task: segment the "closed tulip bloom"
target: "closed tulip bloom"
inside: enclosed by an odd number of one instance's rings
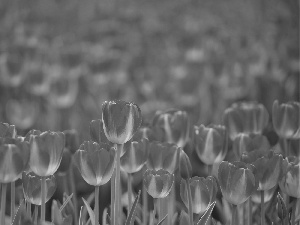
[[[261,134],[263,130],[267,125],[269,120],[269,115],[265,107],[261,104],[254,102],[242,102],[240,103],[234,103],[230,108],[226,109],[224,113],[223,118],[224,123],[228,130],[229,136],[233,141],[239,133],[250,133]]]
[[[180,149],[179,162],[179,168],[180,174],[183,179],[186,179],[191,178],[192,174],[192,166],[190,160],[188,156],[181,147]]]
[[[144,138],[150,141],[152,141],[156,140],[155,137],[153,128],[148,126],[143,126],[145,127],[140,127],[136,133],[134,135],[131,140],[134,141],[139,141]]]
[[[178,166],[179,152],[179,148],[174,144],[164,143],[156,141],[149,143],[149,153],[147,163],[147,167],[150,169],[158,170],[162,169],[166,170],[170,173],[172,174]]]
[[[143,139],[139,141],[130,141],[126,143],[125,142],[124,148],[123,148],[125,152],[123,156],[122,156],[120,160],[121,166],[124,171],[128,173],[134,173],[140,171],[146,162],[147,158],[148,148],[148,141],[147,139]]]
[[[99,143],[102,142],[102,143],[106,143],[110,145],[112,145],[112,144],[107,138],[103,129],[103,121],[100,119],[96,120],[92,120],[90,123],[90,134],[92,141]]]
[[[211,176],[206,177],[208,178],[198,177],[194,177],[188,180],[190,184],[191,193],[192,199],[192,205],[193,213],[199,214],[202,215],[210,204],[215,201],[216,197],[217,189],[218,191],[217,183],[215,178]],[[188,206],[188,192],[187,188],[188,188],[186,181],[182,181],[180,187],[180,192],[181,198],[187,208]]]
[[[244,163],[240,162],[236,162],[230,163],[224,160],[220,165],[218,171],[218,178],[220,187],[224,198],[229,202],[235,205],[238,205],[244,203],[257,189],[257,183],[254,175],[250,167],[249,167]]]
[[[85,141],[79,148],[73,156],[75,164],[84,180],[89,184],[95,186],[103,185],[109,181],[112,175],[114,167],[115,161],[115,149],[104,143],[98,143],[90,141]]]
[[[49,176],[54,174],[57,170],[60,164],[62,158],[63,152],[65,145],[65,135],[61,132],[53,132],[47,131],[37,135],[33,135],[30,141],[30,154],[29,165],[32,171],[39,176]]]
[[[296,198],[300,198],[300,164],[299,159],[298,159],[294,157],[289,157],[285,158],[285,160],[288,164],[287,170],[282,178],[279,182],[280,189],[285,193],[290,196]]]
[[[145,187],[149,195],[150,195],[154,198],[164,198],[170,193],[172,186],[174,182],[174,175],[165,170],[162,169],[157,171],[155,170],[148,170],[144,173],[143,178]]]
[[[153,124],[154,130],[156,130],[159,135],[161,136],[159,140],[166,142],[175,144],[179,147],[184,147],[188,141],[190,125],[188,116],[187,112],[179,110],[173,109],[172,109],[162,113],[157,113],[153,120]]]
[[[79,135],[77,131],[73,129],[71,130],[66,130],[62,132],[65,134],[65,148],[66,148],[73,154],[78,150],[79,144]]]
[[[57,173],[61,176],[62,176],[66,175],[70,167],[72,156],[72,154],[68,147],[67,149],[66,146],[63,151],[62,159],[60,164],[57,170]]]
[[[272,119],[273,125],[275,130],[279,137],[289,139],[299,139],[300,137],[300,117],[299,119],[300,111],[300,103],[295,101],[281,104],[276,100],[273,104],[272,113],[273,118]]]
[[[42,200],[40,199],[42,198],[41,193],[41,177],[32,172],[23,172],[22,176],[23,192],[25,197],[27,201],[35,205],[41,205]],[[46,177],[46,202],[52,197],[56,189],[57,185],[56,180],[54,175],[49,175],[51,176]]]
[[[15,138],[17,134],[15,127],[15,125],[10,125],[7,123],[0,123],[0,137],[4,138],[8,137],[13,138]]]
[[[23,171],[26,167],[29,159],[29,143],[27,142],[22,142],[15,139],[6,138],[6,139],[1,138],[0,141],[0,183],[8,183],[16,181],[20,176]]]
[[[207,165],[211,165],[216,162],[221,162],[225,157],[227,153],[227,140],[228,142],[227,132],[225,127],[220,125],[213,125],[206,127],[203,125],[198,126],[200,127],[196,126],[194,128],[194,136],[195,134],[194,140],[196,152],[201,161]]]
[[[116,144],[123,144],[130,140],[134,134],[140,126],[142,121],[142,118],[140,108],[136,104],[127,102],[120,100],[114,101],[107,101],[103,103],[102,108],[102,113],[103,129],[106,136],[109,141]]]

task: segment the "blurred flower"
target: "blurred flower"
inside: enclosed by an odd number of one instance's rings
[[[183,179],[187,179],[191,178],[192,174],[192,166],[190,160],[188,156],[184,151],[184,150],[180,148],[179,163],[179,168],[180,174]]]
[[[65,147],[63,151],[62,158],[59,166],[57,170],[57,173],[61,176],[62,176],[66,175],[70,167],[72,156],[72,155],[71,151],[67,148]]]
[[[10,125],[7,123],[0,123],[0,137],[7,138],[5,137],[15,138],[17,134],[16,130],[15,125]]]
[[[86,141],[80,145],[79,149],[75,153],[73,157],[75,164],[80,172],[84,180],[89,184],[95,186],[103,185],[109,181],[112,175],[115,163],[115,149],[104,143],[98,143],[90,141]]]
[[[172,186],[174,182],[174,175],[165,170],[161,169],[159,170],[148,170],[145,172],[143,176],[144,182],[143,182],[148,193],[154,198],[164,198],[170,193]]]
[[[102,142],[102,143],[106,143],[110,145],[112,144],[107,138],[103,129],[103,121],[100,119],[96,120],[92,120],[90,123],[90,134],[92,141],[99,143]]]
[[[66,130],[62,132],[65,134],[65,148],[66,148],[73,154],[78,150],[79,146],[79,136],[77,131],[73,129],[71,130]]]
[[[128,141],[128,142],[124,144],[124,148],[123,148],[125,152],[123,156],[122,156],[120,160],[121,166],[124,171],[128,173],[134,173],[140,171],[146,162],[148,153],[148,141],[147,139],[143,139],[139,141]]]
[[[123,144],[130,140],[134,134],[140,126],[142,121],[141,112],[139,108],[136,104],[127,102],[120,100],[114,101],[107,101],[103,103],[102,107],[102,111],[103,129],[108,140],[116,144]]]
[[[218,178],[220,187],[224,198],[229,202],[235,205],[238,205],[244,203],[257,189],[257,183],[251,167],[248,166],[244,163],[240,162],[236,162],[230,163],[224,160],[220,165],[218,171]]]
[[[264,193],[264,203],[269,202],[272,198],[275,192],[276,191],[278,186],[276,184],[274,187],[268,190],[265,190]],[[258,190],[254,192],[251,197],[252,202],[259,204],[261,203],[261,192],[262,191]]]
[[[161,113],[157,113],[154,118],[153,121],[153,127],[156,135],[157,133],[159,137],[158,141],[159,140],[164,141],[166,142],[175,144],[180,147],[184,147],[189,137],[189,127],[190,129],[188,114],[187,116],[187,112],[179,110],[171,109],[171,110]]]
[[[202,161],[207,165],[211,165],[215,162],[220,162],[225,158],[227,151],[227,144],[228,140],[226,128],[224,126],[218,125],[211,125],[207,127],[203,126],[205,125],[200,125],[199,127],[195,126],[194,128],[194,132],[195,138],[194,136],[195,149],[197,154],[201,161]]]
[[[22,177],[23,189],[24,195],[27,201],[35,205],[41,205],[42,200],[41,199],[41,181],[42,177],[36,175],[35,173],[31,172],[24,172],[22,173]],[[54,175],[49,175],[51,176],[46,177],[46,202],[52,197],[56,189],[57,185],[56,180]]]
[[[0,183],[8,183],[16,181],[20,176],[26,167],[29,159],[29,143],[27,142],[22,142],[15,139],[7,138],[0,138]]]
[[[22,60],[22,57],[20,57],[20,54],[12,53],[8,54],[2,54],[0,57],[0,80],[3,85],[13,87],[19,87],[23,82],[25,77],[22,72],[24,68]]]
[[[160,170],[161,169],[167,170],[169,173],[173,174],[178,165],[179,153],[179,148],[174,144],[164,143],[156,141],[152,142],[150,142],[149,147],[149,153],[147,161],[147,165],[148,169]]]
[[[285,193],[291,197],[300,198],[300,164],[299,159],[298,159],[295,157],[288,157],[283,160],[288,164],[288,165],[283,177],[282,178],[279,182],[280,189]]]
[[[273,104],[272,113],[273,118],[272,119],[274,128],[276,132],[281,138],[292,139],[299,139],[300,137],[300,117],[299,119],[300,111],[300,103],[298,102],[292,102],[284,103],[279,105],[279,103],[276,99]]]
[[[249,134],[241,133],[237,135],[233,141],[233,146],[232,146],[234,154],[235,154],[238,159],[240,158],[243,153],[252,152],[250,151],[257,150],[263,150],[270,149],[270,145],[268,139],[264,136],[260,134]]]
[[[145,127],[140,127],[134,135],[131,140],[133,141],[137,141],[142,139],[145,138],[149,140],[149,141],[153,141],[155,140],[154,133],[153,129],[149,126],[143,126]]]
[[[216,197],[216,194],[218,190],[217,183],[215,178],[211,176],[206,177],[208,178],[198,177],[194,177],[186,181],[182,180],[180,187],[180,195],[182,200],[186,206],[187,208],[188,206],[188,186],[186,182],[189,182],[191,191],[192,199],[193,213],[199,214],[202,215],[210,204],[215,201]]]
[[[240,103],[234,103],[230,108],[226,109],[224,113],[223,118],[224,123],[228,130],[229,136],[233,141],[239,133],[250,133],[261,134],[264,128],[268,125],[269,115],[265,107],[261,104],[254,102],[242,102]]]
[[[61,132],[55,132],[47,131],[37,135],[33,135],[30,141],[30,156],[29,165],[32,171],[36,174],[40,176],[46,176],[53,175],[57,170],[60,164],[62,157],[65,144],[65,135]]]

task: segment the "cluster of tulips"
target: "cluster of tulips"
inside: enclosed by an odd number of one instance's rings
[[[269,123],[269,114],[262,104],[251,102],[235,103],[224,112],[223,121],[225,125],[191,126],[188,115],[184,110],[170,110],[156,114],[151,125],[141,127],[142,121],[141,111],[136,104],[119,100],[104,102],[102,106],[102,119],[94,120],[90,122],[90,132],[91,140],[85,141],[78,147],[78,133],[74,131],[57,132],[32,130],[24,137],[18,136],[15,127],[6,123],[0,124],[0,163],[1,205],[0,224],[50,224],[46,219],[45,203],[54,195],[56,187],[56,174],[62,176],[75,165],[85,181],[95,187],[95,191],[89,200],[83,199],[84,206],[78,207],[74,177],[71,181],[73,189],[70,195],[64,194],[63,205],[56,200],[52,201],[51,224],[57,225],[86,224],[98,225],[100,220],[99,211],[99,187],[111,181],[111,205],[102,213],[102,225],[141,224],[145,225],[152,224],[179,225],[240,224],[299,224],[300,218],[300,172],[299,153],[291,152],[291,142],[300,140],[300,105],[297,101],[280,104],[276,100],[273,105],[272,116],[273,127],[282,144],[280,148],[271,146],[263,132]],[[24,198],[15,209],[15,181],[22,179]],[[120,179],[121,174],[127,177],[127,218],[125,217],[121,201],[124,188]],[[192,176],[197,173],[196,168],[191,162],[196,155],[204,165],[206,177]],[[143,173],[142,188],[137,195],[132,186],[134,173]],[[7,184],[11,183],[11,217],[5,216]],[[90,205],[94,198],[94,210]],[[181,212],[177,209],[181,201]],[[256,219],[253,215],[259,215],[260,219]],[[148,206],[152,201],[154,208]],[[40,215],[37,207],[41,206]],[[142,201],[139,200],[142,192]],[[180,196],[176,195],[177,190]],[[30,209],[34,205],[34,210]]]

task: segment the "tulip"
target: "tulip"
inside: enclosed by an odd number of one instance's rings
[[[147,164],[148,169],[160,170],[161,169],[167,170],[169,173],[173,174],[176,168],[178,167],[179,149],[175,144],[163,143],[156,141],[149,143],[149,153],[148,157]]]
[[[250,133],[261,134],[264,128],[268,125],[269,115],[265,107],[261,104],[254,102],[242,102],[240,103],[235,103],[229,108],[225,110],[223,118],[224,123],[227,128],[229,133],[229,136],[233,141],[239,133]]]
[[[172,186],[174,182],[174,175],[170,173],[166,170],[161,169],[156,171],[157,170],[152,170],[150,169],[145,172],[143,176],[144,184],[148,193],[154,198],[165,198],[170,193]]]
[[[175,144],[179,147],[184,147],[186,144],[188,140],[189,136],[189,130],[190,126],[189,119],[187,113],[187,112],[179,110],[172,109],[162,113],[157,113],[153,120],[153,126],[155,131],[160,135],[162,139],[159,140]]]
[[[103,129],[103,121],[100,119],[96,120],[92,120],[90,123],[90,134],[92,141],[99,143],[102,142],[102,143],[106,143],[110,145],[111,145],[111,143],[107,138]]]
[[[238,205],[244,203],[257,189],[257,183],[251,167],[247,166],[247,164],[240,162],[236,162],[230,163],[224,160],[220,165],[218,171],[218,177],[219,183],[223,196],[226,200],[234,205]]]
[[[79,146],[79,136],[77,131],[73,129],[74,130],[66,130],[62,132],[65,134],[65,148],[66,148],[73,154],[75,153]]]
[[[299,119],[300,111],[300,103],[298,102],[292,102],[284,103],[279,105],[279,103],[276,99],[273,104],[272,113],[273,118],[272,118],[274,128],[279,137],[286,139],[299,139],[300,137],[300,117]]]
[[[42,132],[39,130],[31,129],[33,130],[31,130],[25,135],[24,140],[25,141],[30,142],[31,137],[35,135],[40,135]]]
[[[193,214],[194,213],[201,215],[205,212],[208,206],[215,201],[216,197],[217,189],[218,191],[217,183],[215,178],[211,176],[206,177],[208,178],[198,177],[194,177],[188,180],[190,187],[191,191],[192,207]],[[180,187],[180,195],[182,200],[186,206],[187,208],[188,206],[188,184],[184,181],[182,180]]]
[[[65,144],[65,135],[61,132],[53,132],[47,131],[38,135],[34,135],[30,140],[30,155],[29,164],[32,171],[39,176],[49,176],[54,174],[57,170],[60,164],[62,157]]]
[[[26,200],[31,203],[37,205],[41,205],[42,203],[42,192],[41,183],[42,177],[38,176],[32,172],[23,172],[22,175],[23,190]],[[46,198],[45,202],[46,202],[52,197],[55,192],[57,185],[56,180],[54,175],[49,175],[51,176],[46,177]]]
[[[108,182],[112,175],[114,167],[115,159],[115,150],[104,143],[98,143],[90,141],[85,141],[79,148],[74,155],[74,160],[75,164],[83,178],[88,184],[95,186],[99,186],[104,184]]]
[[[195,126],[194,129],[195,139],[194,137],[195,143],[194,141],[195,145],[196,152],[201,161],[202,161],[207,165],[211,165],[214,163],[218,163],[222,161],[225,157],[227,152],[227,132],[225,127],[220,125],[213,125],[206,127],[203,125],[198,126],[200,127]]]
[[[142,120],[140,108],[136,104],[127,102],[120,100],[115,101],[107,101],[103,103],[102,108],[102,113],[103,129],[106,136],[109,141],[116,144],[123,144],[130,140],[136,131],[137,131],[141,124]]]
[[[179,169],[181,176],[183,179],[187,179],[191,178],[192,174],[192,166],[190,160],[188,156],[184,151],[183,149],[180,149],[179,162]]]
[[[62,159],[60,164],[57,170],[58,174],[61,176],[62,176],[66,175],[70,167],[72,154],[71,153],[69,149],[65,147],[63,151]]]
[[[155,139],[154,135],[154,131],[151,127],[147,126],[143,127],[140,127],[136,133],[134,135],[131,140],[134,141],[139,141],[144,138],[150,141],[154,141]]]
[[[0,137],[4,138],[8,137],[13,138],[15,138],[17,134],[15,127],[15,125],[10,125],[6,123],[0,123]]]

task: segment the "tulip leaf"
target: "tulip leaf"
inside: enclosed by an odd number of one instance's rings
[[[60,212],[62,212],[64,208],[69,202],[72,198],[73,196],[73,192],[71,195],[67,197],[67,198],[59,209]]]
[[[80,208],[79,221],[79,225],[83,225],[83,220],[82,215],[83,207]]]
[[[141,191],[139,191],[137,197],[136,197],[131,209],[128,217],[126,221],[126,225],[133,225],[134,220],[134,216],[135,212],[137,206]]]
[[[26,212],[25,211],[25,208],[24,199],[23,199],[20,204],[15,215],[14,216],[13,222],[12,225],[16,225],[20,224],[20,221],[22,213]]]
[[[161,220],[157,225],[161,225],[165,220],[168,216],[168,214],[162,219]]]
[[[214,202],[210,204],[208,208],[205,212],[204,214],[200,219],[197,224],[198,225],[206,225],[207,222],[211,214],[216,203],[216,201],[214,201]]]
[[[83,198],[82,198],[85,205],[89,214],[89,216],[91,220],[92,225],[97,225],[95,219],[95,215],[92,209],[87,201]]]

